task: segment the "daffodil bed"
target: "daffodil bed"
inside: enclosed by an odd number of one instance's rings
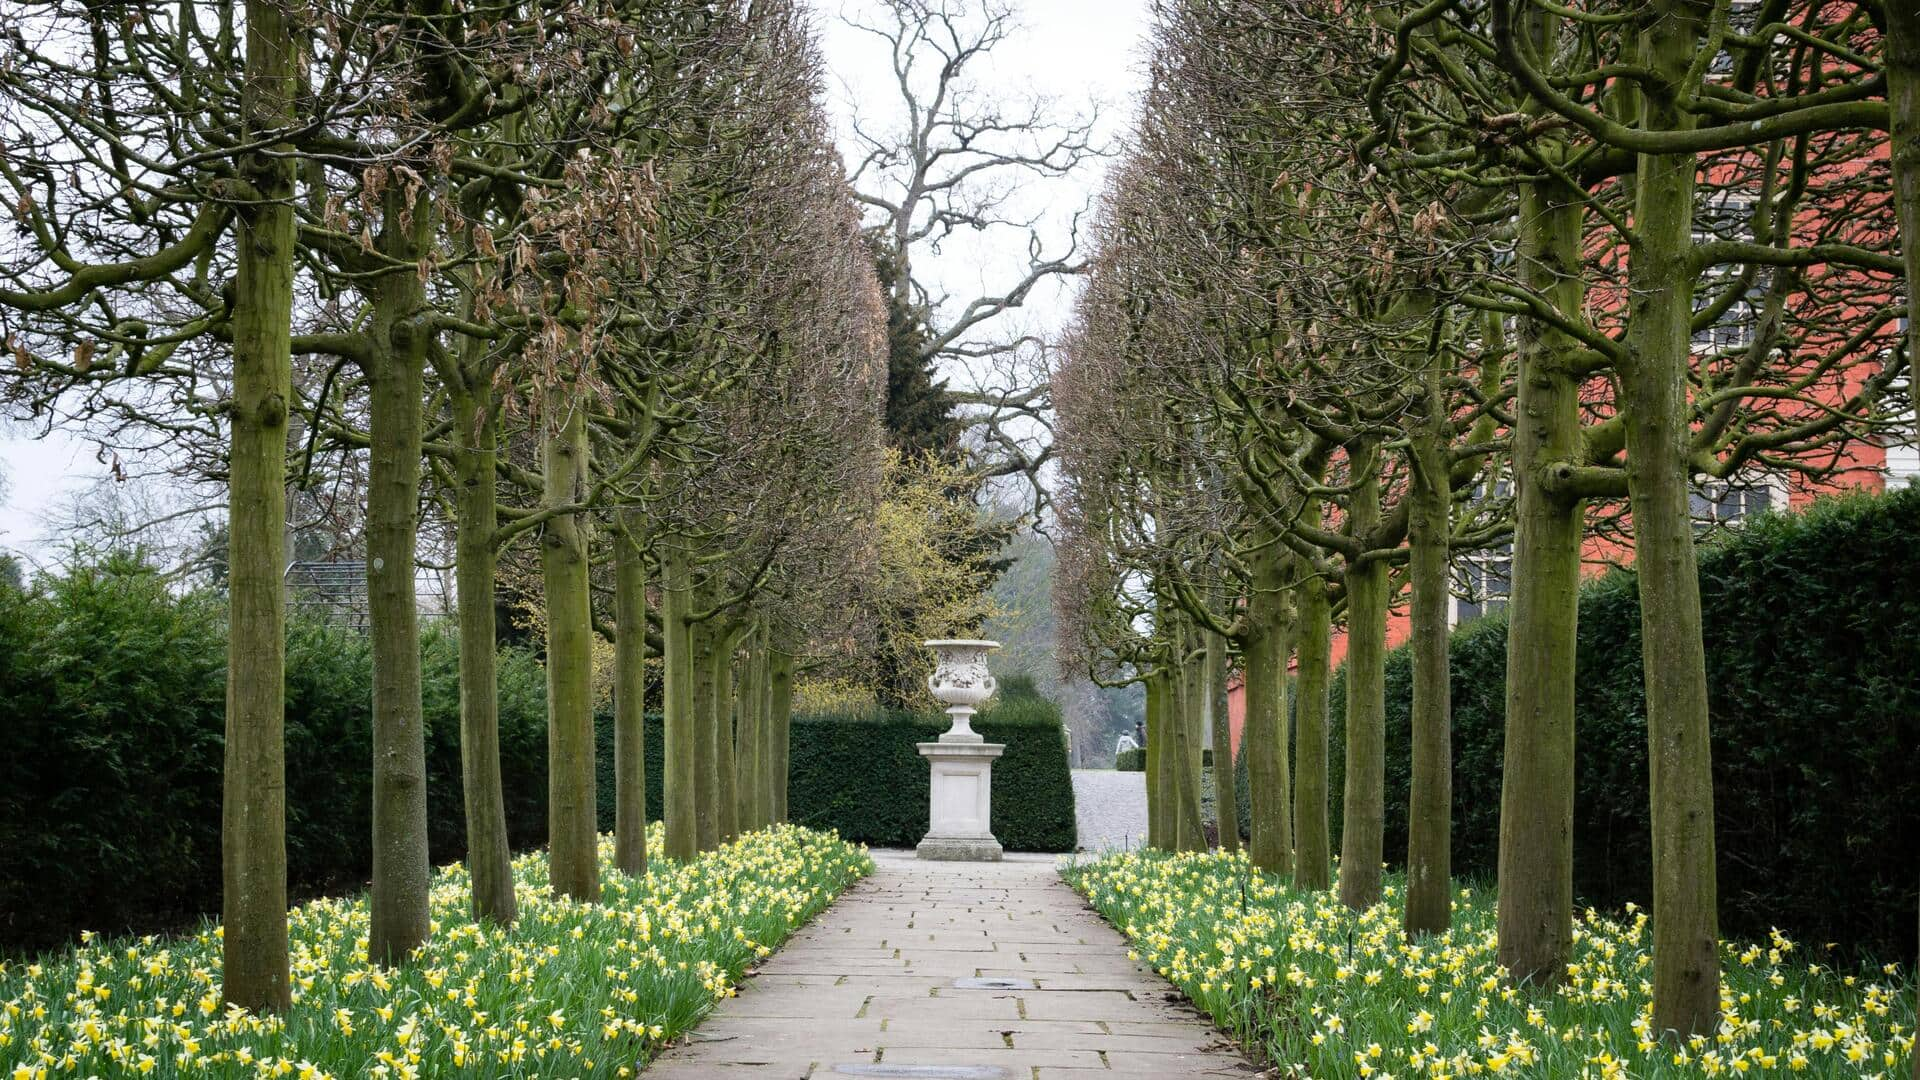
[[[1493,1074],[1535,1077],[1679,1077],[1798,1072],[1813,1076],[1907,1077],[1915,1023],[1913,985],[1899,964],[1856,974],[1820,962],[1825,949],[1798,945],[1777,932],[1765,945],[1723,945],[1724,1022],[1718,1035],[1673,1046],[1650,1038],[1650,930],[1646,913],[1631,909],[1618,919],[1589,911],[1576,920],[1574,955],[1561,986],[1549,994],[1513,988],[1497,964],[1493,897],[1468,887],[1457,890],[1454,929],[1448,934],[1409,944],[1401,928],[1400,881],[1390,878],[1384,902],[1363,913],[1350,912],[1333,893],[1291,890],[1270,876],[1252,872],[1244,855],[1116,854],[1063,868],[1067,881],[1131,940],[1134,957],[1146,960],[1258,1056],[1302,1076],[1440,1079]]]
[[[364,962],[368,919],[365,900],[315,900],[290,913],[294,1006],[281,1017],[264,1017],[220,1006],[218,927],[189,938],[85,943],[60,959],[0,965],[0,1076],[12,1080],[73,1076],[349,1077],[482,1076],[626,1077],[733,991],[737,977],[873,867],[866,850],[826,833],[779,825],[682,864],[658,860],[644,879],[613,872],[611,839],[602,838],[603,903],[584,905],[550,896],[543,852],[515,860],[520,920],[507,929],[478,925],[468,914],[469,876],[458,863],[441,870],[434,882],[432,938],[404,969],[373,967]],[[653,851],[664,842],[656,823],[648,839]]]

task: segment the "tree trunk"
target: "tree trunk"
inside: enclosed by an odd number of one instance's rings
[[[1207,648],[1204,676],[1205,713],[1210,727],[1214,782],[1216,797],[1217,843],[1222,852],[1235,852],[1240,846],[1238,806],[1231,740],[1231,727],[1227,705],[1227,681],[1229,668],[1228,643],[1223,635],[1209,633],[1206,637]]]
[[[222,990],[226,1002],[259,1012],[280,1011],[290,1005],[286,883],[284,730],[284,593],[285,463],[291,378],[290,346],[295,230],[293,206],[294,175],[291,158],[249,155],[239,163],[255,194],[237,213],[229,499],[229,648],[222,800],[223,953]],[[295,30],[285,5],[271,0],[247,0],[246,10],[246,66],[243,88],[243,138],[291,124],[298,67]]]
[[[1166,676],[1162,667],[1145,679],[1145,722],[1147,743],[1144,763],[1148,813],[1147,845],[1160,850],[1170,850],[1172,846],[1168,831],[1170,797],[1164,767],[1169,757],[1163,751],[1170,741],[1166,731]]]
[[[1293,841],[1289,771],[1286,672],[1289,651],[1283,555],[1276,539],[1270,538],[1252,557],[1252,588],[1247,600],[1248,631],[1242,643],[1245,714],[1241,745],[1249,776],[1250,827],[1249,856],[1255,867],[1282,876],[1291,874]]]
[[[1917,307],[1915,282],[1920,282],[1920,7],[1896,2],[1883,5],[1888,29],[1885,63],[1891,124],[1891,164],[1906,276],[1909,311]],[[1910,401],[1920,397],[1920,378],[1913,377],[1913,358],[1920,355],[1920,329],[1910,315],[1908,345],[1908,381]],[[1914,1080],[1920,1080],[1920,1041],[1910,1052]]]
[[[764,714],[761,696],[764,674],[764,652],[757,628],[745,644],[745,654],[738,666],[738,685],[736,697],[735,756],[735,791],[737,824],[741,832],[750,832],[763,826],[761,803],[767,789],[765,762],[766,740],[763,728]]]
[[[597,901],[599,894],[593,729],[592,672],[592,634],[586,529],[582,516],[566,512],[549,519],[543,527],[542,566],[545,597],[549,731],[549,841],[551,886],[556,894],[583,901]],[[588,446],[583,408],[574,406],[558,429],[549,432],[544,442],[544,493],[547,507],[573,506],[586,498]]]
[[[1572,950],[1572,832],[1575,736],[1575,654],[1585,506],[1555,493],[1547,480],[1556,466],[1576,462],[1582,442],[1578,380],[1564,364],[1570,339],[1544,320],[1520,319],[1514,441],[1515,527],[1511,565],[1504,754],[1497,887],[1498,958],[1515,980],[1545,986],[1555,984],[1563,974]],[[1583,310],[1579,194],[1544,183],[1520,190],[1519,262],[1524,283],[1572,318]]]
[[[715,630],[712,681],[714,728],[714,808],[716,844],[731,843],[740,833],[738,805],[736,746],[736,708],[739,702],[735,692],[735,655],[741,632],[739,626],[723,624]]]
[[[508,926],[518,917],[506,822],[499,748],[495,593],[496,555],[493,538],[497,522],[496,492],[497,438],[489,386],[484,375],[454,393],[455,495],[455,550],[460,659],[461,752],[468,860],[472,881],[472,913],[477,920]]]
[[[701,732],[695,713],[693,690],[695,666],[691,627],[686,619],[692,610],[689,558],[682,538],[669,536],[662,541],[662,628],[664,652],[663,810],[667,856],[681,862],[692,858],[698,853],[698,743]]]
[[[769,702],[771,758],[770,778],[771,818],[776,824],[790,821],[788,803],[790,756],[790,739],[794,674],[794,657],[783,649],[773,648],[769,656]]]
[[[1379,561],[1349,562],[1346,569],[1348,638],[1346,716],[1346,744],[1340,882],[1341,901],[1352,910],[1365,910],[1380,901],[1384,822],[1384,669],[1388,582],[1385,564]],[[1377,444],[1365,439],[1352,458],[1358,482],[1351,497],[1350,520],[1352,536],[1365,538],[1378,522]]]
[[[646,791],[645,740],[646,579],[644,546],[641,541],[642,513],[627,509],[614,533],[616,566],[615,599],[616,638],[615,643],[614,737],[615,867],[630,875],[644,875],[647,871],[645,795]]]
[[[1298,668],[1295,701],[1295,747],[1297,769],[1294,793],[1295,883],[1299,888],[1324,890],[1330,887],[1331,853],[1327,808],[1329,793],[1327,732],[1328,696],[1331,639],[1330,610],[1324,580],[1312,576],[1295,587],[1298,628]]]
[[[1451,925],[1450,848],[1451,779],[1449,642],[1448,609],[1450,597],[1448,562],[1451,498],[1448,456],[1452,422],[1442,384],[1443,370],[1433,361],[1424,373],[1424,415],[1413,439],[1413,465],[1409,488],[1409,570],[1412,586],[1411,640],[1413,673],[1411,717],[1412,740],[1407,867],[1408,882],[1403,925],[1409,938],[1445,932]]]
[[[1199,657],[1182,657],[1174,670],[1168,696],[1170,705],[1167,723],[1173,734],[1171,746],[1174,797],[1174,846],[1178,851],[1207,851],[1200,793],[1199,686],[1201,673]],[[1188,635],[1182,634],[1179,649],[1185,650]]]
[[[717,753],[718,721],[714,681],[715,653],[720,646],[714,620],[692,624],[693,706],[696,729],[694,742],[696,807],[695,822],[699,851],[710,851],[717,847],[719,840]],[[711,590],[702,588],[699,592],[703,605],[711,600]]]
[[[384,274],[371,285],[373,355],[369,364],[370,434],[366,564],[372,659],[372,868],[367,959],[374,964],[399,964],[426,942],[430,929],[426,772],[421,693],[420,646],[414,572],[422,444],[422,406],[427,330],[413,321],[425,304],[425,288],[417,275],[411,272]],[[409,208],[401,189],[385,191],[379,247],[386,256],[410,264],[431,234],[432,199],[424,193]]]
[[[1710,730],[1701,614],[1689,497],[1691,416],[1687,395],[1694,275],[1691,259],[1696,163],[1694,155],[1642,154],[1636,162],[1635,245],[1629,265],[1628,361],[1620,373],[1642,628],[1648,723],[1653,872],[1653,1028],[1684,1036],[1714,1032],[1720,1015],[1716,881]],[[1641,31],[1642,63],[1678,84],[1688,71],[1700,39],[1699,9],[1691,0],[1656,0],[1654,21]],[[1692,127],[1692,115],[1656,86],[1643,94],[1647,130],[1680,130]]]
[[[772,650],[768,640],[771,628],[763,622],[757,630],[750,655],[742,699],[744,714],[751,718],[751,769],[742,774],[751,780],[751,821],[742,820],[742,829],[764,829],[775,821],[773,724],[772,719]]]
[[[773,726],[772,721],[772,650],[768,639],[771,632],[771,627],[763,622],[757,638],[751,670],[756,739],[755,795],[756,811],[753,828],[762,830],[775,822]]]

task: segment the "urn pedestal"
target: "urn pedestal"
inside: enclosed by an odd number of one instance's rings
[[[924,643],[939,655],[939,663],[928,684],[935,698],[947,706],[954,723],[937,741],[918,744],[919,753],[929,760],[931,769],[930,830],[917,847],[917,857],[930,860],[999,861],[1003,849],[990,832],[992,764],[1004,752],[1004,744],[987,744],[969,725],[976,706],[990,698],[997,687],[985,664],[986,653],[999,646],[997,642],[974,640],[937,640]]]

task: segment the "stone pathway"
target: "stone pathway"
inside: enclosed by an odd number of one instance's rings
[[[1159,977],[1127,959],[1125,941],[1059,879],[1053,856],[1011,855],[1004,863],[921,863],[910,852],[876,851],[876,872],[794,937],[693,1033],[692,1040],[657,1059],[643,1074],[647,1080],[723,1080],[734,1077],[805,1080],[863,1077],[929,1080],[1076,1080],[1254,1076],[1257,1072]]]
[[[1073,770],[1072,781],[1076,803],[1077,846],[1079,850],[1092,852],[1138,848],[1143,845],[1147,826],[1147,810],[1144,772],[1125,772],[1110,770]]]

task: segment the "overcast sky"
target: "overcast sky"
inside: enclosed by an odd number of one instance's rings
[[[1099,107],[1104,136],[1120,134],[1141,81],[1141,45],[1148,18],[1149,0],[1018,0],[1022,26],[997,52],[980,80],[985,89],[1019,95],[1037,94],[1055,102],[1065,115]],[[44,557],[47,522],[66,501],[104,475],[88,443],[57,433],[46,439],[30,439],[21,429],[0,429],[0,545],[37,563]],[[829,70],[828,103],[843,126],[856,109],[864,116],[888,116],[897,105],[883,42],[842,25],[840,15],[873,15],[874,6],[866,0],[814,0]],[[952,244],[929,271],[956,299],[979,295],[1024,266],[1026,239],[1010,230],[987,245]],[[1056,235],[1075,210],[1084,206],[1103,180],[1098,166],[1075,179],[1028,190],[1033,207],[1047,212]],[[1058,326],[1070,301],[1066,288],[1037,293],[1024,316],[1027,324],[1044,332]]]

